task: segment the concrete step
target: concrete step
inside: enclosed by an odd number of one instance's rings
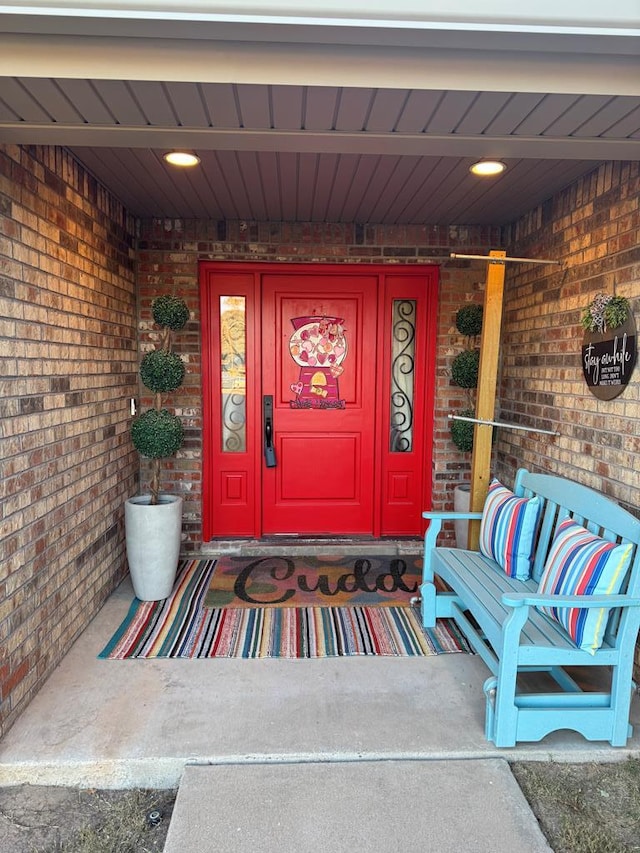
[[[310,763],[254,763],[189,766],[184,771],[163,853],[319,853],[336,853],[446,850],[485,853],[541,853],[550,849],[505,760],[496,758],[479,760],[370,761]]]

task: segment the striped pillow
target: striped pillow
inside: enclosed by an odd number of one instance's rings
[[[529,499],[517,497],[495,478],[490,485],[484,506],[480,530],[479,548],[482,554],[493,559],[505,570],[506,574],[519,580],[527,580],[530,576],[532,551],[541,504],[538,496]]]
[[[569,518],[558,524],[539,586],[539,592],[563,595],[578,595],[615,594],[619,592],[630,563],[632,544],[621,545],[603,540]],[[562,625],[579,648],[592,654],[601,646],[610,608],[585,609],[573,608],[538,607],[538,609]]]

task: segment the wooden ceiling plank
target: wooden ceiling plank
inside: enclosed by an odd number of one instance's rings
[[[422,91],[412,90],[397,122],[396,131],[406,133],[419,133],[427,125],[439,102],[445,94],[441,91]]]
[[[605,106],[590,119],[578,128],[573,135],[576,137],[596,137],[606,133],[611,127],[619,123],[623,120],[640,105],[640,98],[628,97],[616,97]]]
[[[337,164],[333,192],[326,211],[326,217],[327,221],[345,221],[343,218],[343,212],[347,196],[352,183],[359,158],[357,154],[347,154],[343,153],[339,157]]]
[[[534,93],[515,93],[485,129],[485,135],[492,136],[509,135],[513,133],[515,129],[540,102],[545,95]]]
[[[2,97],[2,93],[0,91],[0,122],[10,123],[12,124],[20,121],[20,117],[3,101]]]
[[[421,207],[424,196],[424,188],[433,178],[434,171],[440,168],[441,158],[435,157],[421,157],[418,162],[409,182],[398,192],[397,196],[387,210],[386,216],[392,221],[397,223],[407,221],[407,212],[417,205]]]
[[[131,81],[130,86],[133,95],[142,106],[144,115],[152,127],[173,127],[177,126],[176,118],[162,84],[155,81]]]
[[[269,129],[272,125],[269,101],[268,87],[250,84],[237,85],[238,98],[243,126],[250,129]]]
[[[390,132],[394,130],[409,94],[407,90],[387,89],[376,89],[365,130],[369,132]]]
[[[447,92],[440,102],[425,128],[426,134],[450,134],[460,122],[471,106],[476,96],[476,92]]]
[[[415,156],[398,158],[392,175],[373,206],[371,214],[371,221],[387,221],[389,209],[393,206],[399,197],[406,197],[407,193],[411,191],[411,187],[415,179],[415,173],[421,158]],[[392,217],[389,218],[394,221]]]
[[[124,81],[118,80],[95,80],[94,84],[96,91],[103,100],[108,110],[114,117],[117,124],[127,126],[147,126],[147,121],[139,106],[132,97],[130,91]]]
[[[255,152],[238,152],[237,156],[239,169],[249,200],[252,213],[252,218],[261,221],[266,221],[268,217],[257,156]]]
[[[258,152],[257,156],[257,160],[260,176],[260,180],[265,201],[267,217],[267,221],[280,221],[282,217],[281,212],[281,203],[280,196],[281,190],[278,172],[279,168],[277,154],[274,152]]]
[[[274,127],[279,130],[301,130],[303,117],[303,87],[273,85],[271,91]]]
[[[363,194],[369,186],[372,180],[374,180],[378,158],[371,156],[358,156],[351,182],[345,195],[342,213],[343,221],[348,222],[357,221],[357,214],[361,204]]]
[[[293,152],[279,152],[277,156],[279,167],[280,189],[280,194],[282,209],[282,220],[287,222],[296,221],[298,217],[297,200],[298,154]]]
[[[220,167],[224,175],[226,185],[234,206],[238,212],[238,218],[251,220],[252,218],[250,202],[241,175],[236,151],[217,151],[217,157]]]
[[[455,133],[481,135],[490,121],[506,104],[511,96],[509,92],[480,92],[476,97],[465,114],[454,129]]]
[[[239,128],[240,124],[234,92],[234,88],[231,84],[221,83],[205,83],[201,85],[202,95],[214,128]]]
[[[335,87],[309,86],[306,89],[306,107],[304,117],[304,129],[312,131],[327,131],[333,129],[333,125],[337,108],[338,99],[341,89]]]
[[[23,121],[28,122],[42,122],[46,123],[51,121],[51,117],[44,107],[35,99],[31,96],[25,88],[13,78],[5,77],[7,78],[0,78],[0,97],[11,111]]]
[[[200,128],[209,127],[209,117],[204,105],[199,86],[194,83],[170,82],[165,84],[167,93],[172,106],[172,111],[177,115],[178,126]]]
[[[221,210],[220,218],[229,219],[236,219],[241,218],[235,199],[230,189],[227,178],[227,172],[220,160],[219,155],[223,152],[209,151],[200,152],[202,170],[208,184],[216,198]]]
[[[570,135],[582,124],[592,116],[595,112],[601,108],[610,100],[610,96],[581,96],[576,100],[572,106],[563,113],[542,132],[544,136],[564,137]]]
[[[375,157],[375,167],[369,185],[363,187],[363,191],[360,203],[356,213],[355,221],[362,222],[373,222],[372,211],[373,207],[388,186],[397,165],[399,157],[391,155],[379,155]]]
[[[299,220],[304,221],[311,221],[318,166],[318,154],[312,153],[304,153],[299,155],[298,160],[297,208]]]
[[[445,161],[438,157],[425,157],[422,161],[420,175],[416,177],[416,183],[411,192],[407,192],[403,201],[402,209],[392,208],[389,213],[394,215],[398,221],[405,221],[409,222],[422,221],[421,216],[425,208],[425,200],[429,198],[439,185],[441,180],[438,176],[446,169]],[[450,162],[452,169],[456,159],[452,158]]]
[[[334,154],[320,154],[318,162],[318,175],[312,209],[312,221],[325,221],[327,208],[329,204],[334,182],[338,159],[338,155]]]
[[[63,94],[59,88],[53,80],[44,78],[24,80],[32,97],[42,105],[44,110],[51,116],[54,121],[60,123],[79,124],[83,123],[81,115]]]
[[[451,165],[448,160],[443,160],[441,168],[446,174],[437,186],[433,189],[419,218],[431,223],[436,222],[443,225],[460,224],[473,224],[463,220],[455,219],[450,212],[458,199],[462,199],[468,204],[481,190],[481,184],[468,172],[469,160],[462,158]],[[427,211],[437,210],[440,215],[439,219],[434,219],[433,213],[428,214]]]
[[[543,134],[545,130],[561,117],[579,101],[579,95],[547,94],[540,102],[523,120],[513,131],[515,135],[528,136],[538,136]]]
[[[617,122],[601,135],[606,138],[627,138],[637,136],[640,129],[640,106],[639,106],[618,122]]]
[[[57,83],[67,98],[73,103],[85,122],[94,125],[114,125],[114,118],[109,112],[90,81],[79,79],[57,79]]]
[[[374,90],[369,88],[358,89],[354,88],[346,88],[342,90],[335,127],[336,131],[361,131],[365,128],[370,106],[373,98]]]

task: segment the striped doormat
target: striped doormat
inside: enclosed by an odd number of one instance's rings
[[[317,607],[236,609],[203,607],[216,560],[188,560],[181,563],[174,591],[168,599],[157,602],[142,602],[134,600],[126,617],[99,657],[111,659],[150,658],[314,658],[344,656],[421,656],[468,651],[467,643],[452,622],[441,619],[434,630],[421,628],[418,610],[410,606],[396,607]]]

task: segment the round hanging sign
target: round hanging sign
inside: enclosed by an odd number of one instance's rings
[[[634,317],[630,312],[625,322],[616,328],[603,331],[585,331],[582,347],[582,367],[585,380],[592,394],[602,400],[611,400],[620,395],[629,382],[635,366],[637,354],[637,338]]]

